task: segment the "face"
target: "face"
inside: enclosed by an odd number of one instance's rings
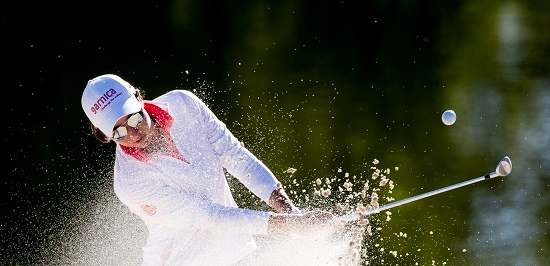
[[[152,129],[149,116],[146,111],[142,109],[139,113],[133,114],[128,115],[121,118],[115,123],[114,130],[120,127],[124,127],[126,130],[126,136],[120,140],[112,139],[117,143],[124,146],[131,147],[139,148],[143,148],[147,147],[150,143],[152,137],[153,129]],[[138,121],[142,118],[143,116],[143,121],[138,124],[137,127],[131,127]],[[120,132],[125,130],[116,130]]]

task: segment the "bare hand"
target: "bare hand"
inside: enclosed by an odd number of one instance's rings
[[[269,205],[275,209],[278,213],[300,213],[300,212],[290,199],[282,187],[277,187],[271,194],[269,200]]]
[[[335,217],[332,213],[318,210],[313,211],[309,211],[302,214],[272,214],[269,219],[268,230],[271,233],[289,233],[291,232],[299,234],[318,229],[323,226],[336,226],[335,220],[336,221]]]
[[[300,222],[309,225],[324,225],[328,223],[332,223],[333,222],[335,217],[332,213],[325,211],[317,210],[313,210],[315,211],[309,211],[305,213],[300,217],[302,221]]]

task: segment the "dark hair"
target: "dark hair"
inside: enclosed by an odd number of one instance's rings
[[[111,138],[107,136],[97,127],[90,123],[91,127],[92,135],[98,140],[103,143],[109,143],[111,140]],[[143,101],[145,94],[145,92],[138,88],[137,87],[134,95],[140,102]]]

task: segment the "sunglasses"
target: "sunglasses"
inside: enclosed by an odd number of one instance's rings
[[[133,128],[137,128],[144,120],[144,118],[143,111],[139,111],[139,112],[132,114],[125,123],[115,128],[112,133],[112,139],[115,141],[120,141],[124,139],[127,136],[128,132],[126,126],[129,126]]]

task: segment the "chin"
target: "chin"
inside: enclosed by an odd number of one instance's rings
[[[136,143],[136,147],[139,148],[146,148],[150,143],[148,136],[144,136],[140,141]]]

